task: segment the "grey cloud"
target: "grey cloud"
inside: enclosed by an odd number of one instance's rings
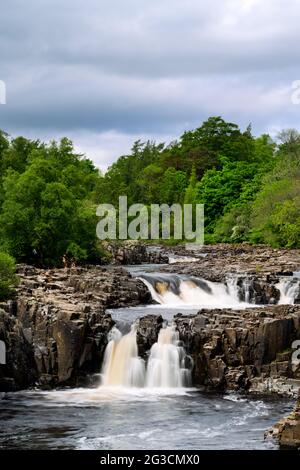
[[[79,147],[97,153],[100,163],[111,160],[123,143],[127,148],[131,139],[138,136],[171,137],[197,125],[210,115],[222,115],[227,119],[234,120],[244,127],[251,121],[257,133],[283,125],[298,126],[300,107],[290,104],[291,82],[300,78],[299,62],[300,58],[298,21],[300,6],[296,0],[184,0],[100,0],[43,0],[2,0],[0,38],[0,78],[7,83],[7,105],[0,107],[0,128],[27,135],[56,137],[65,134],[73,136]],[[100,148],[100,144],[108,149],[106,158]],[[113,146],[113,139],[120,142]]]

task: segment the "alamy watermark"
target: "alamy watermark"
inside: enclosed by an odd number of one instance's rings
[[[5,341],[0,340],[0,365],[5,365],[6,363],[6,346],[4,342]]]
[[[6,85],[4,81],[0,80],[0,106],[1,104],[5,105],[6,103]]]
[[[111,204],[102,204],[98,206],[96,213],[101,219],[97,225],[97,235],[100,240],[156,240],[160,239],[167,240],[172,239],[186,241],[186,248],[191,250],[204,246],[204,204],[186,204],[182,205],[178,204],[169,205],[165,204],[152,204],[149,206],[142,204],[134,204],[128,207],[127,196],[119,196],[119,208]]]

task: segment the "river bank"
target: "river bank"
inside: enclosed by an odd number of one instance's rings
[[[48,390],[58,387],[99,386],[99,376],[109,339],[109,333],[125,312],[132,324],[138,309],[139,321],[136,332],[137,356],[147,363],[151,348],[157,343],[160,331],[165,327],[165,320],[173,318],[181,342],[191,360],[192,384],[203,390],[225,393],[229,391],[296,396],[300,377],[300,367],[293,362],[293,342],[300,338],[300,281],[298,274],[300,263],[300,250],[276,250],[265,247],[254,248],[247,245],[205,247],[199,252],[188,252],[182,246],[169,250],[159,247],[148,247],[132,244],[111,250],[111,265],[47,270],[38,269],[28,266],[19,266],[18,270],[21,281],[14,299],[0,305],[0,338],[7,344],[7,363],[0,368],[0,392],[15,391],[36,386]],[[136,267],[129,268],[128,262]]]

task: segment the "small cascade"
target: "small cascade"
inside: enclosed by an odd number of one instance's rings
[[[102,385],[107,386],[141,387],[144,385],[145,377],[145,365],[143,360],[138,355],[138,351],[136,337],[136,325],[133,325],[130,332],[123,336],[119,330],[114,326],[109,335],[109,341],[105,352],[103,369],[102,374],[103,378]]]
[[[251,281],[247,276],[244,281],[244,290],[245,302],[249,304],[251,301],[251,294],[250,290],[251,286]]]
[[[161,305],[170,306],[196,306],[206,308],[237,308],[241,303],[239,299],[237,280],[236,278],[230,278],[227,285],[222,283],[212,282],[199,278],[173,274],[149,274],[147,273],[139,276],[148,288],[153,299]]]
[[[160,330],[157,343],[154,344],[151,349],[147,368],[146,381],[146,387],[162,387],[164,388],[183,387],[191,386],[191,363],[189,364],[185,351],[179,340],[179,335],[174,326],[169,326]],[[190,364],[190,368],[186,367]]]
[[[231,277],[227,277],[226,281],[227,291],[228,295],[232,298],[239,302],[240,294],[238,283],[238,277],[236,276],[229,276]]]
[[[233,298],[240,303],[244,303],[248,305],[255,303],[255,293],[253,289],[253,279],[247,276],[243,277],[236,275],[231,275],[226,278],[226,282],[228,294]]]
[[[227,276],[225,283],[213,282],[203,279],[190,276],[176,274],[156,273],[140,273],[139,278],[145,283],[149,290],[153,299],[158,303],[167,307],[181,307],[214,308],[230,308],[237,309],[249,307],[255,307],[256,304],[263,305],[278,303],[281,304],[300,304],[300,281],[299,277],[295,276],[288,278],[282,278],[279,283],[275,284],[260,280],[256,281],[254,276],[234,274]],[[272,293],[272,289],[276,288],[278,297]],[[279,294],[278,289],[280,292],[280,299],[278,302]]]
[[[296,277],[292,277],[294,278],[285,278],[281,279],[279,283],[275,286],[279,289],[280,293],[280,297],[279,304],[283,305],[286,304],[291,304],[300,303],[300,280]]]
[[[179,339],[179,334],[176,330],[175,326],[167,326],[161,329],[159,334],[157,343],[154,344],[151,349],[147,367],[145,367],[145,361],[138,356],[138,350],[136,336],[137,325],[133,325],[130,332],[123,336],[117,328],[114,326],[109,335],[109,341],[105,352],[104,363],[102,373],[102,386],[107,387],[119,387],[173,388],[187,387],[191,386],[191,381],[192,359],[187,355]]]

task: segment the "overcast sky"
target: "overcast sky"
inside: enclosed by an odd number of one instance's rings
[[[250,121],[256,134],[267,131],[274,133],[281,127],[300,127],[300,107],[291,103],[291,86],[293,81],[300,79],[300,27],[300,0],[12,0],[1,0],[0,23],[0,80],[5,81],[7,90],[7,105],[0,105],[0,127],[13,135],[23,135],[47,140],[65,135],[73,139],[76,148],[85,153],[103,169],[120,155],[126,153],[137,138],[170,141],[185,130],[195,128],[210,115],[222,115],[225,119],[237,122],[243,129]]]

